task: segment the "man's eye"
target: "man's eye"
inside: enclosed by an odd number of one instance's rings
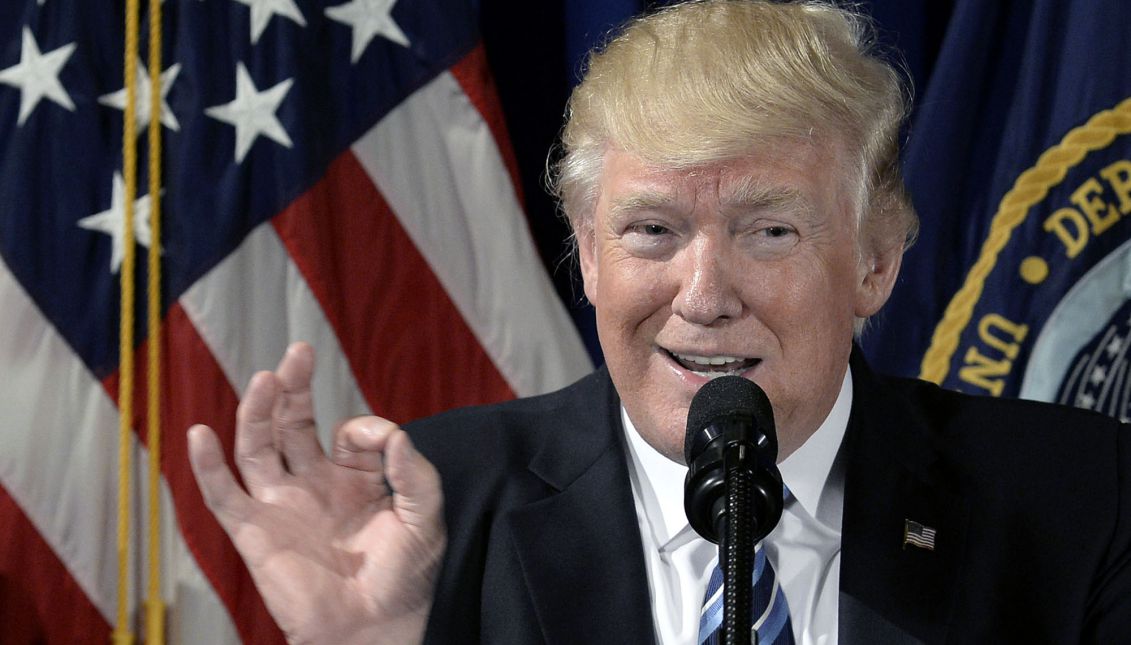
[[[642,224],[636,224],[629,227],[629,232],[635,232],[643,234],[646,236],[662,236],[667,234],[671,231],[669,228],[661,224],[651,223],[644,223]]]
[[[627,226],[620,238],[620,243],[626,251],[638,257],[649,258],[655,258],[662,257],[673,251],[678,244],[679,236],[673,229],[663,223],[653,222],[636,222]]]
[[[750,252],[757,257],[772,258],[788,252],[796,246],[799,241],[799,234],[796,228],[787,224],[764,222],[753,226],[743,238]]]

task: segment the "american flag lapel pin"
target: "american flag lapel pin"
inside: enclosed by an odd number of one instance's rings
[[[905,518],[903,537],[903,548],[905,549],[909,545],[931,551],[935,550],[936,529]]]

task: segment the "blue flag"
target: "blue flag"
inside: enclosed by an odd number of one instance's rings
[[[919,242],[907,255],[894,296],[864,345],[873,362],[886,371],[925,378],[965,392],[1059,401],[1126,418],[1131,391],[1127,365],[1131,324],[1131,138],[1131,6],[1122,0],[1040,1],[1029,3],[991,3],[967,0],[956,5],[938,61],[912,127],[905,158],[906,180],[923,223]]]

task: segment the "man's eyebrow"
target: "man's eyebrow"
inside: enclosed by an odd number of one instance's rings
[[[720,197],[721,206],[727,210],[764,210],[781,212],[786,211],[809,211],[809,202],[801,192],[791,187],[776,186],[752,180],[740,181],[730,185]],[[610,215],[614,217],[649,211],[661,211],[673,208],[677,201],[675,195],[661,191],[642,190],[615,199],[610,206]]]
[[[671,206],[675,201],[673,196],[667,193],[650,191],[633,193],[613,201],[610,208],[610,215],[615,216],[644,211],[665,209]]]
[[[720,202],[728,209],[785,211],[808,210],[809,202],[796,188],[770,185],[750,180],[733,183],[720,197]]]

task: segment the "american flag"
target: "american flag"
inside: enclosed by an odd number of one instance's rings
[[[477,31],[478,2],[468,0],[179,0],[164,3],[161,111],[165,171],[162,178],[163,347],[162,566],[169,638],[176,643],[275,642],[281,640],[233,547],[203,505],[187,462],[184,431],[193,421],[211,424],[231,449],[234,408],[251,373],[273,366],[291,340],[308,340],[317,350],[316,413],[324,435],[341,417],[371,412],[402,422],[450,407],[538,393],[563,385],[591,369],[589,360],[537,257],[523,213],[514,162]],[[116,615],[116,518],[119,274],[122,254],[123,1],[7,0],[0,9],[0,502],[0,642],[107,642]],[[138,390],[134,418],[144,420],[145,254],[153,250],[146,221],[149,199],[144,167],[149,111],[144,67],[138,70],[140,172],[135,226],[138,242]],[[144,431],[133,443],[133,536],[144,534]],[[144,539],[133,540],[130,608],[138,631],[145,562]]]
[[[905,520],[903,543],[904,548],[909,545],[931,551],[935,550],[936,529],[911,520]]]

